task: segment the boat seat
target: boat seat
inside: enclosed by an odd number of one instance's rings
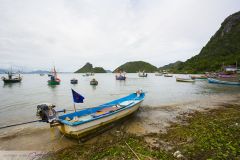
[[[134,100],[127,100],[129,101],[125,101],[118,104],[119,106],[124,107],[129,105],[135,102]]]

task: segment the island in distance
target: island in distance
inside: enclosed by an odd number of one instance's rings
[[[93,67],[93,65],[91,63],[87,62],[83,67],[74,72],[75,73],[107,73],[107,71],[102,67]]]

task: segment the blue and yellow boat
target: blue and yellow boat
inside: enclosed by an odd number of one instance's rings
[[[131,115],[139,109],[140,105],[143,101],[145,96],[145,93],[141,91],[136,92],[124,97],[98,106],[93,108],[88,108],[70,113],[64,114],[60,116],[56,116],[57,112],[53,109],[54,105],[49,105],[43,104],[38,106],[38,116],[42,117],[42,121],[50,123],[50,126],[57,126],[61,133],[69,137],[77,138],[77,139],[85,137],[102,129],[122,119]]]

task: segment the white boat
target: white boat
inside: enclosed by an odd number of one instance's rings
[[[173,75],[169,74],[164,74],[164,77],[173,77]]]
[[[176,81],[181,82],[194,82],[196,81],[190,78],[180,78],[176,77]]]
[[[138,75],[140,77],[147,77],[148,74],[146,73],[144,72],[146,71],[140,72],[139,70]]]

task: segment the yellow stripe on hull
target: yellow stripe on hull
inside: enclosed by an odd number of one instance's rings
[[[115,114],[108,116],[95,120],[89,122],[76,126],[71,126],[63,124],[59,126],[58,127],[61,133],[67,136],[75,138],[81,138],[86,136],[97,131],[98,131],[98,129],[109,124],[119,120],[132,114],[139,109],[141,102],[139,102],[130,108],[121,111]]]

